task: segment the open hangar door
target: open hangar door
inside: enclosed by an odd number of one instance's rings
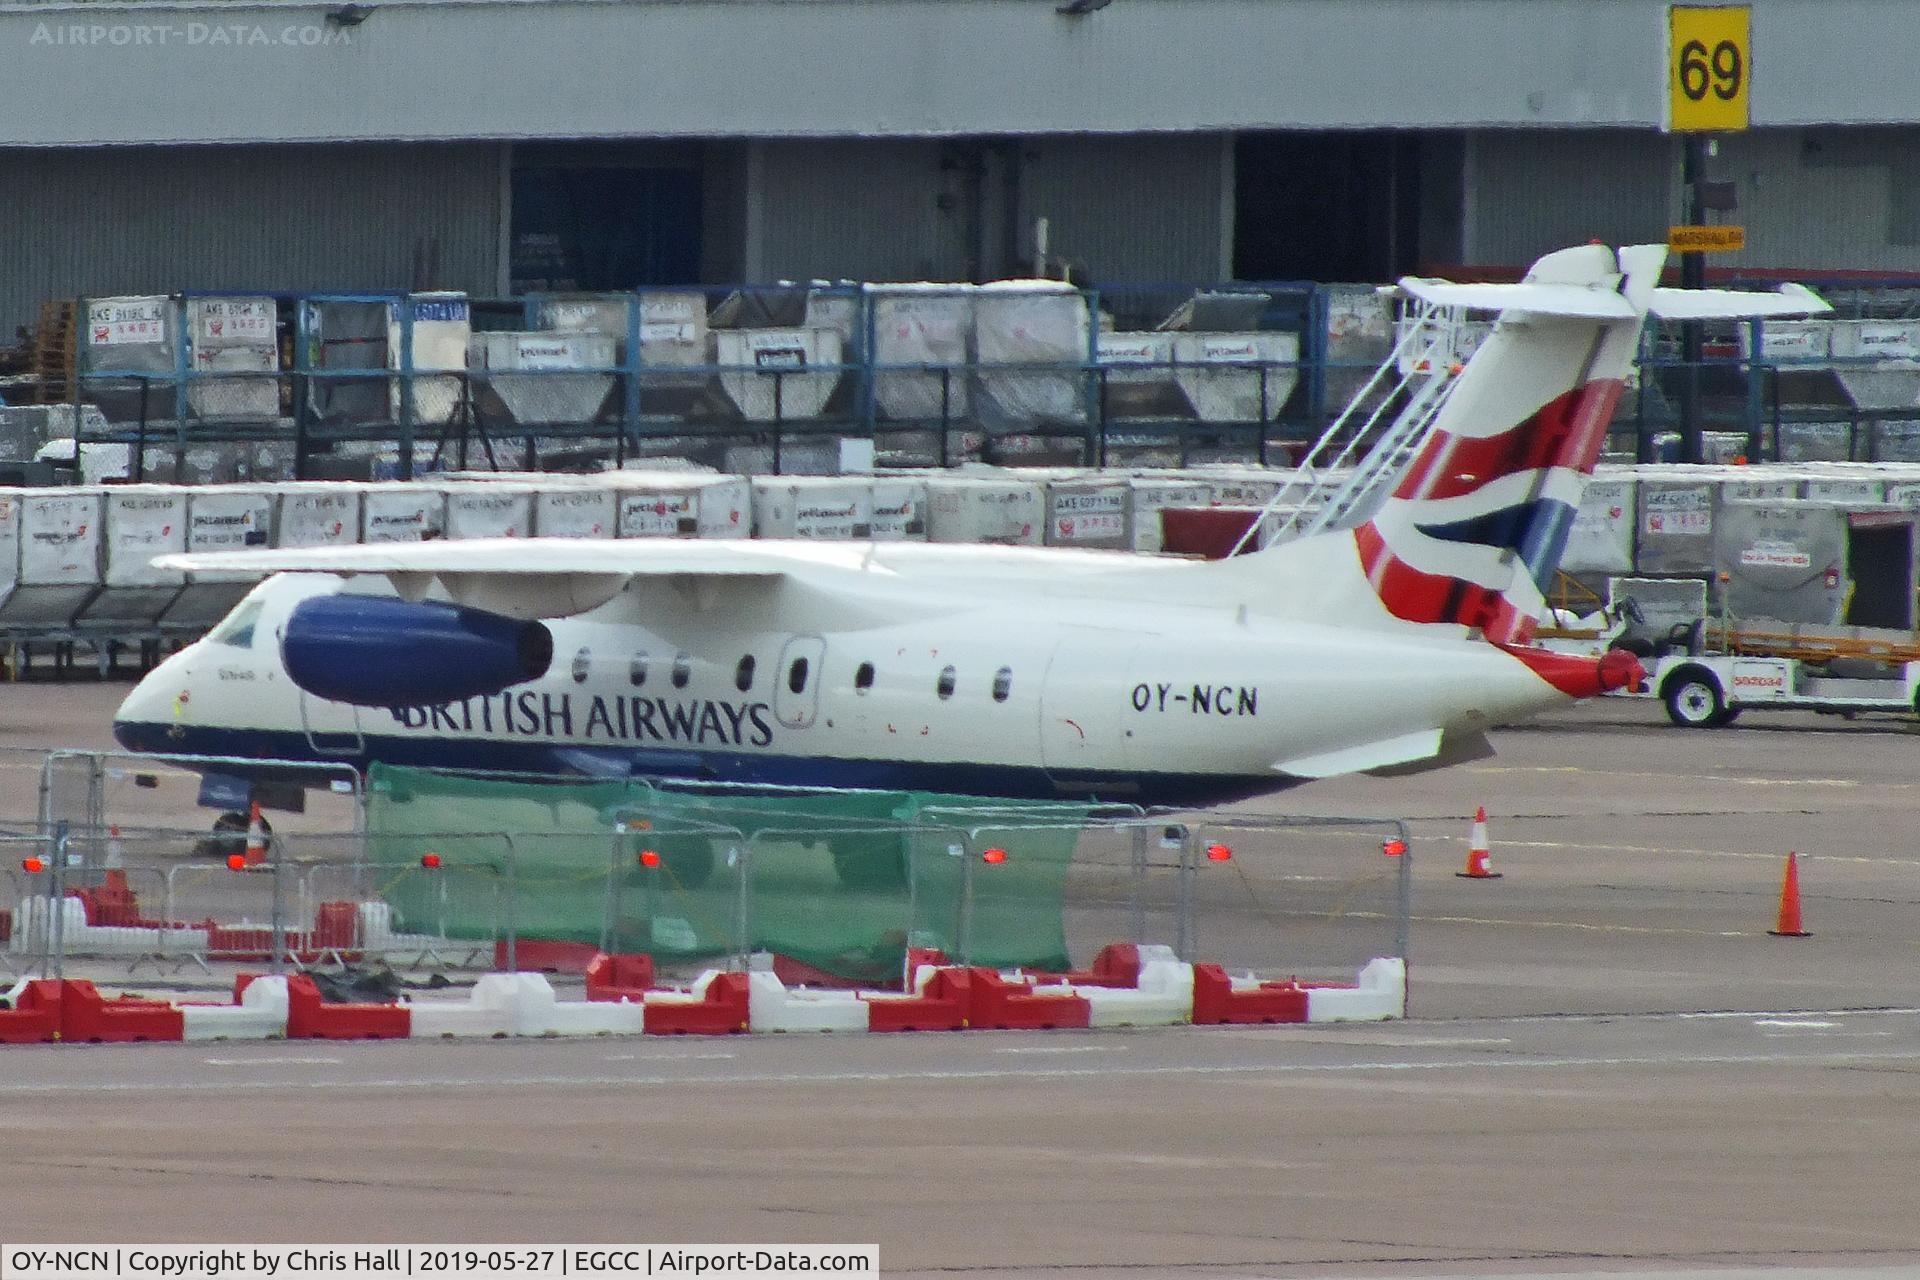
[[[1234,275],[1242,280],[1387,281],[1415,271],[1420,261],[1423,150],[1444,144],[1444,139],[1393,131],[1273,131],[1242,134],[1235,139],[1235,200]]]
[[[695,148],[579,144],[515,146],[511,182],[510,286],[513,292],[609,291],[698,283],[702,277],[704,156]]]

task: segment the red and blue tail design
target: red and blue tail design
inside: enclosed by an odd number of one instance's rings
[[[1640,256],[1625,264],[1610,250],[1593,246],[1553,255],[1537,264],[1527,282],[1541,286],[1531,297],[1546,306],[1564,293],[1569,310],[1508,312],[1466,368],[1422,448],[1376,515],[1352,534],[1371,589],[1392,615],[1407,622],[1457,625],[1499,644],[1529,641],[1623,386],[1659,263]],[[1596,315],[1578,300],[1593,293],[1607,297],[1618,314]]]
[[[1623,384],[1617,379],[1590,382],[1545,404],[1524,421],[1497,436],[1475,439],[1436,430],[1388,501],[1411,506],[1395,520],[1386,511],[1354,532],[1366,575],[1390,612],[1406,621],[1457,623],[1498,642],[1523,642],[1531,636],[1537,610],[1560,561],[1578,507],[1580,486],[1561,479],[1591,474]],[[1515,591],[1521,571],[1533,590]],[[1421,569],[1395,549],[1414,554]],[[1382,523],[1395,530],[1391,544]]]

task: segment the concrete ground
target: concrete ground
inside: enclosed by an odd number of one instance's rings
[[[1159,1276],[1772,1275],[1920,1276],[1920,1220],[1913,1213],[1920,1099],[1920,852],[1907,841],[1920,775],[1920,732],[1902,722],[1749,715],[1725,731],[1677,731],[1651,704],[1609,701],[1495,735],[1498,759],[1410,779],[1336,779],[1257,803],[1262,812],[1405,814],[1416,845],[1411,1022],[1381,1026],[688,1041],[15,1047],[0,1050],[0,1240],[878,1241],[884,1272]],[[103,745],[114,689],[17,685],[0,690],[0,746]],[[1769,938],[1787,850],[1799,851],[1810,939]],[[1474,806],[1488,808],[1498,881],[1456,879]],[[18,812],[13,775],[0,768],[0,814]]]

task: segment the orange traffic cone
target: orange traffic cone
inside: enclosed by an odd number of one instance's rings
[[[268,840],[258,802],[253,802],[250,807],[245,859],[246,865],[252,866],[264,864],[267,858],[267,844]]]
[[[1491,871],[1491,857],[1488,845],[1486,812],[1483,805],[1476,809],[1470,833],[1470,847],[1465,870],[1455,874],[1460,878],[1480,879],[1501,878],[1501,873]]]
[[[1776,927],[1768,931],[1772,936],[1789,937],[1805,937],[1811,934],[1803,928],[1796,853],[1789,852],[1786,859]]]

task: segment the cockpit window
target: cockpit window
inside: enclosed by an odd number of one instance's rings
[[[251,648],[255,624],[264,607],[264,600],[250,600],[239,605],[208,634],[207,639],[211,642],[239,648]]]

